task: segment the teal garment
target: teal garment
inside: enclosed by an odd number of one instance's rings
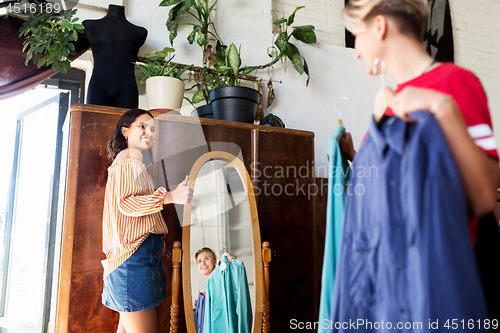
[[[208,277],[205,302],[205,312],[203,328],[203,333],[250,333],[252,328],[252,322],[253,316],[246,272],[243,262],[237,259],[233,259],[230,263],[225,255],[221,261]],[[221,270],[224,263],[227,269]]]
[[[344,126],[339,126],[331,135],[328,143],[327,152],[329,160],[328,188],[327,215],[325,243],[322,276],[322,283],[320,303],[319,328],[317,332],[329,332],[329,322],[332,308],[335,273],[339,252],[346,194],[348,187],[350,173],[350,169],[347,160],[340,150],[339,141],[345,132]]]

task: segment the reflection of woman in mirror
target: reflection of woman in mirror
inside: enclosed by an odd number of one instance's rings
[[[208,247],[204,247],[195,253],[194,258],[196,264],[200,272],[207,277],[213,272],[217,264],[217,257],[214,251]],[[203,331],[204,312],[205,312],[204,306],[206,293],[202,293],[198,291],[197,299],[193,301],[193,305],[195,320],[195,325],[197,333],[202,333]],[[223,254],[228,258],[229,262],[232,262],[232,259],[236,259],[236,257],[228,252]]]
[[[216,264],[216,260],[217,258],[215,253],[211,248],[205,247],[195,253],[194,258],[198,268],[202,274],[208,277],[212,272],[215,268]],[[229,261],[232,262],[232,259],[236,259],[236,257],[229,253],[225,253]]]
[[[155,190],[151,176],[147,172],[143,160],[142,152],[148,150],[153,145],[155,128],[153,116],[147,111],[139,109],[131,109],[122,115],[108,143],[108,157],[114,161],[109,168],[105,195],[103,217],[103,250],[107,257],[102,262],[104,273],[102,304],[120,313],[120,318],[117,332],[122,333],[143,332],[154,333],[158,332],[156,308],[166,297],[163,267],[161,263],[161,251],[164,245],[163,237],[168,231],[161,212],[164,205],[175,203],[180,204],[190,204],[194,192],[187,183],[187,177],[174,191],[168,192],[163,186]]]

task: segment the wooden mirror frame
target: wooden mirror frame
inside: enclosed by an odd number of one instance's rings
[[[251,221],[254,262],[255,286],[255,303],[253,311],[253,315],[252,332],[261,332],[262,328],[263,310],[264,297],[262,260],[260,231],[256,201],[251,179],[243,162],[230,153],[219,151],[204,153],[194,164],[189,175],[189,180],[194,180],[205,163],[215,160],[222,160],[232,165],[236,170],[240,177],[248,197]],[[191,214],[192,204],[184,205],[182,236],[182,281],[184,300],[184,307],[187,331],[189,333],[196,333],[194,315],[192,306],[191,277],[190,229],[191,223]]]

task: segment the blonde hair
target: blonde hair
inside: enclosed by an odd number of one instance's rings
[[[350,0],[342,11],[342,17],[348,30],[355,34],[361,32],[360,23],[365,22],[378,15],[383,15],[390,16],[394,21],[399,31],[404,34],[409,35],[423,42],[424,35],[430,14],[430,10],[426,0]]]

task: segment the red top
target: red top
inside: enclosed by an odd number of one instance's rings
[[[485,92],[478,78],[472,72],[457,66],[452,63],[443,63],[443,64],[416,78],[405,83],[398,85],[396,90],[396,94],[408,86],[432,89],[451,95],[454,99],[462,114],[468,127],[469,133],[479,147],[488,155],[498,159],[497,145],[493,136],[491,119]],[[391,116],[393,111],[389,109],[386,114]]]
[[[409,86],[432,89],[452,96],[460,110],[468,127],[468,132],[477,145],[488,155],[494,158],[498,159],[497,145],[493,135],[491,119],[485,92],[478,78],[471,72],[452,63],[443,63],[443,64],[431,70],[416,78],[399,85],[396,90],[396,94],[405,88]],[[470,215],[469,224],[473,246],[474,246],[477,233],[478,217]],[[393,115],[393,111],[389,109],[385,115]]]

